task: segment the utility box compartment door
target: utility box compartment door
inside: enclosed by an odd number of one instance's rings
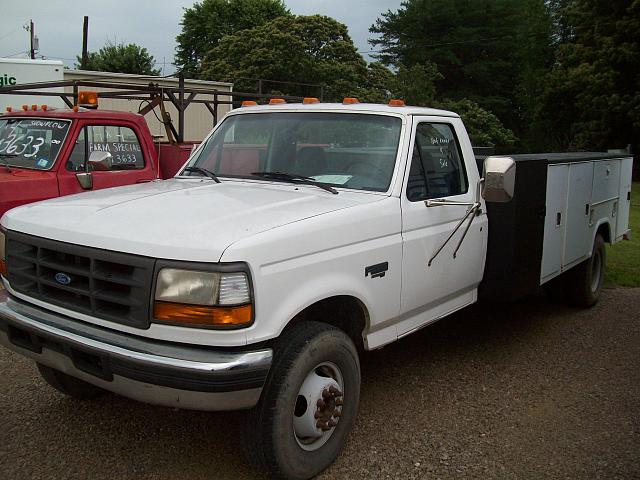
[[[594,166],[593,162],[571,163],[569,167],[568,194],[566,213],[566,226],[564,250],[563,268],[567,267],[582,260],[587,258],[590,253],[592,237],[590,231],[589,218],[592,193]]]
[[[604,160],[594,162],[594,168],[593,191],[592,204],[602,203],[618,197],[620,185],[620,159]]]
[[[615,234],[616,240],[620,240],[622,236],[629,228],[629,218],[631,199],[632,167],[633,159],[631,158],[625,158],[620,161],[620,197],[617,211],[616,232]]]
[[[548,166],[547,188],[546,195],[546,212],[544,230],[544,234],[541,279],[544,282],[546,278],[560,273],[563,262],[564,241],[566,218],[567,190],[569,171],[569,165],[565,164],[557,164]]]

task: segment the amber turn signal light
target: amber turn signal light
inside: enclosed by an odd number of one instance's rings
[[[251,323],[253,314],[251,304],[239,306],[229,307],[190,305],[177,303],[158,301],[154,301],[154,319],[157,321],[168,322],[176,324],[184,324],[190,326],[239,326]]]

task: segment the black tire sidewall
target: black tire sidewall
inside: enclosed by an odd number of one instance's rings
[[[318,324],[318,332],[302,340],[302,345],[297,345],[300,339],[285,337],[283,343],[288,342],[278,365],[274,365],[271,378],[263,394],[264,402],[273,406],[273,414],[270,423],[270,438],[272,446],[272,460],[275,464],[278,475],[285,478],[304,479],[315,476],[330,465],[338,456],[354,423],[358,407],[360,383],[360,371],[357,351],[350,338],[343,332],[331,326]],[[301,386],[309,372],[323,362],[330,362],[336,365],[342,374],[344,386],[344,403],[341,417],[331,436],[324,445],[314,451],[304,450],[296,440],[293,428],[293,413],[297,397]]]
[[[572,297],[573,302],[578,306],[585,307],[590,307],[596,304],[599,299],[603,285],[606,266],[606,252],[604,238],[598,233],[594,240],[594,244],[591,257],[576,268],[575,275],[573,281],[575,286]],[[600,258],[600,267],[598,285],[595,291],[592,291],[593,271],[593,263],[598,255]]]

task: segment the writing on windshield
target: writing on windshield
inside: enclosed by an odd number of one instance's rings
[[[71,121],[31,118],[1,118],[0,123],[0,156],[2,163],[17,167],[42,170],[48,170],[53,166],[66,137]]]

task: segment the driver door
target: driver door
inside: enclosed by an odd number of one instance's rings
[[[414,117],[412,129],[412,148],[401,199],[403,232],[403,254],[401,308],[403,321],[398,325],[398,335],[402,336],[464,306],[474,302],[477,296],[477,287],[482,277],[484,265],[487,228],[487,219],[484,213],[474,217],[467,233],[455,256],[454,252],[465,231],[466,221],[435,257],[437,251],[451,233],[470,207],[461,205],[426,206],[426,199],[440,199],[469,203],[476,201],[476,188],[479,174],[473,163],[469,162],[473,168],[466,168],[459,138],[467,138],[461,120],[441,117]],[[466,151],[471,151],[471,144],[464,146]]]
[[[154,176],[150,160],[146,156],[138,136],[132,126],[120,125],[85,125],[80,129],[71,152],[66,160],[65,165],[61,165],[59,172],[59,186],[61,195],[65,195],[87,191],[80,184],[76,176],[77,173],[89,172],[92,176],[93,190],[145,182],[153,180]],[[101,151],[108,152],[111,156],[111,166],[102,170],[87,168],[87,160],[93,151]]]

